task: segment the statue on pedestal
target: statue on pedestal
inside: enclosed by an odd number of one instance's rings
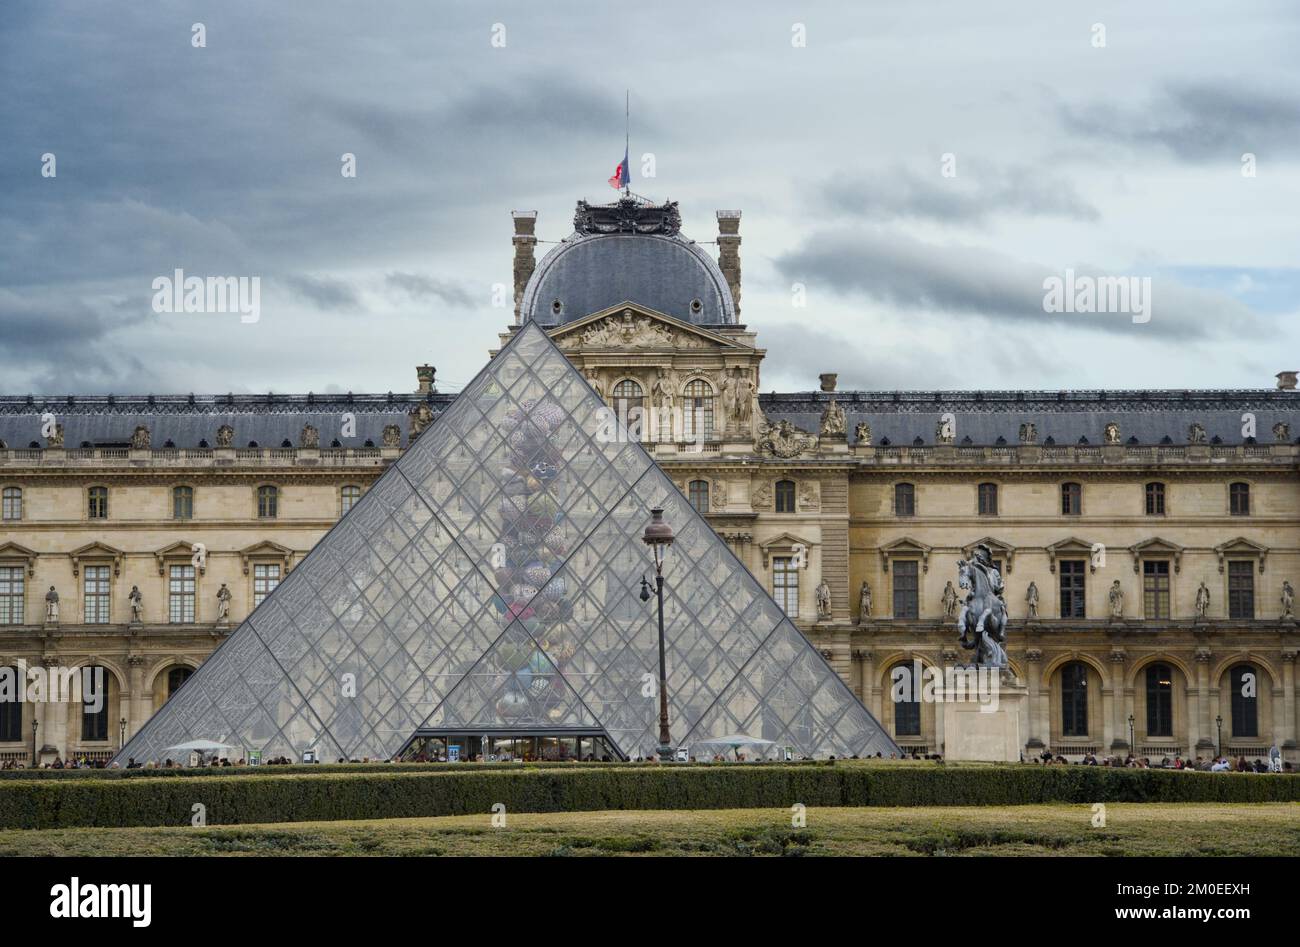
[[[957,618],[957,627],[962,648],[975,651],[973,666],[1007,669],[1008,663],[1005,647],[1008,613],[1003,597],[1004,589],[1000,574],[993,563],[991,549],[981,542],[973,551],[971,560],[958,560],[960,588],[970,590]]]
[[[1294,591],[1288,580],[1283,580],[1281,597],[1282,611],[1281,617],[1285,619],[1294,619]]]
[[[59,620],[59,596],[55,588],[55,586],[51,585],[45,597],[46,608],[45,613],[45,622],[48,624],[57,624]]]
[[[223,582],[217,594],[218,605],[217,623],[229,622],[229,611],[232,594],[226,584]]]
[[[1028,618],[1031,620],[1038,620],[1038,615],[1039,593],[1035,582],[1031,580],[1028,587],[1026,595],[1026,601],[1028,605]]]
[[[815,590],[817,611],[819,621],[831,620],[831,595],[829,587],[824,578],[823,578]]]
[[[1119,619],[1123,617],[1124,595],[1118,579],[1113,582],[1108,594],[1112,619]]]
[[[956,617],[958,607],[960,601],[956,591],[950,579],[946,584],[942,594],[942,601],[944,609],[945,618],[952,619]]]
[[[859,623],[871,617],[872,601],[872,595],[870,587],[867,581],[863,580],[860,590],[859,601]]]
[[[1204,581],[1202,581],[1197,591],[1195,603],[1195,610],[1198,618],[1203,619],[1207,617],[1208,609],[1210,605],[1210,592]]]
[[[142,594],[137,586],[133,585],[128,597],[131,610],[131,624],[138,624],[142,622],[143,604],[143,598]]]

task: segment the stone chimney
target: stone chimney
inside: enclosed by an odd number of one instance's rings
[[[837,383],[837,373],[823,373],[819,375],[821,392],[835,392]]]
[[[741,215],[741,210],[717,210],[716,214],[719,230],[718,242],[719,252],[718,263],[729,286],[738,320],[741,308],[741,267],[739,255],[740,242],[739,227]]]
[[[1297,387],[1297,377],[1298,371],[1283,371],[1276,374],[1278,390],[1295,390]]]
[[[436,368],[428,364],[424,364],[416,367],[418,383],[417,393],[424,395],[436,392],[435,382]]]
[[[514,233],[513,239],[514,251],[513,277],[514,281],[514,307],[515,325],[520,323],[520,307],[525,287],[535,268],[534,248],[537,242],[535,231],[537,211],[513,211]]]

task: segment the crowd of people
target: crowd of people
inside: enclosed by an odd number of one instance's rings
[[[1210,772],[1271,773],[1290,773],[1294,771],[1291,762],[1283,760],[1277,746],[1271,748],[1267,759],[1258,757],[1251,761],[1241,755],[1235,760],[1223,755],[1186,759],[1177,754],[1173,757],[1164,756],[1157,763],[1147,756],[1139,757],[1130,754],[1125,757],[1115,756],[1099,757],[1089,751],[1077,763],[1073,764],[1062,755],[1054,753],[1047,747],[1034,762],[1042,765],[1081,765],[1145,769],[1164,769]]]

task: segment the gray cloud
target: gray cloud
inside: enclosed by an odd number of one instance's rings
[[[901,165],[869,174],[843,175],[822,185],[818,195],[825,208],[871,221],[887,221],[902,218],[912,218],[959,223],[979,223],[993,216],[1017,215],[1032,216],[1056,216],[1091,222],[1100,218],[1097,209],[1079,195],[1071,182],[1045,171],[1042,167],[1020,166],[1012,167],[980,166],[962,160],[953,179],[942,177],[937,158],[929,172]]]
[[[299,274],[292,276],[283,277],[281,281],[292,291],[303,297],[317,308],[348,312],[359,312],[362,308],[360,297],[354,287],[340,279]]]
[[[469,292],[460,286],[425,275],[398,271],[388,273],[384,280],[388,288],[399,291],[417,300],[436,299],[447,305],[469,308],[475,304]]]
[[[935,313],[967,313],[998,323],[1065,326],[1138,337],[1153,335],[1190,339],[1258,331],[1261,321],[1246,305],[1219,293],[1188,287],[1150,270],[1115,273],[1084,265],[1053,267],[1025,262],[979,247],[930,243],[895,232],[876,229],[817,231],[800,247],[776,258],[776,268],[787,281],[807,283],[810,294],[822,288],[834,293],[861,297],[904,309]],[[1151,277],[1152,316],[1148,323],[1135,324],[1130,314],[1044,312],[1044,281],[1052,276],[1064,279],[1067,267],[1075,270],[1076,276]]]
[[[1215,83],[1193,82],[1172,83],[1140,106],[1116,106],[1108,103],[1060,107],[1060,117],[1066,128],[1078,134],[1137,147],[1161,145],[1185,161],[1238,161],[1243,153],[1274,151],[1280,161],[1294,160],[1294,142],[1300,134],[1300,96],[1249,86],[1231,79]]]

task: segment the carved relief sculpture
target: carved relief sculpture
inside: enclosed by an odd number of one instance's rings
[[[230,425],[222,425],[218,428],[216,436],[216,444],[218,448],[230,448],[233,442],[234,430]]]
[[[395,424],[387,424],[383,429],[383,435],[382,442],[384,447],[389,448],[399,447],[401,439],[401,430],[399,425]]]
[[[1113,421],[1105,425],[1104,432],[1104,443],[1107,445],[1119,445],[1121,436],[1119,427],[1117,423]]]
[[[1021,443],[1029,444],[1033,444],[1037,442],[1037,432],[1036,425],[1030,421],[1019,425],[1019,439]]]
[[[300,442],[299,446],[304,449],[315,449],[319,448],[319,430],[312,425],[308,424],[302,428],[300,435]]]
[[[149,450],[151,447],[151,433],[149,428],[144,425],[139,425],[134,428],[131,440],[131,448],[137,450]]]
[[[865,422],[859,422],[855,428],[855,438],[858,444],[865,446],[870,446],[872,442],[872,434],[870,425]]]
[[[1195,422],[1189,426],[1188,437],[1188,444],[1202,444],[1206,442],[1206,432],[1203,426],[1199,423]]]
[[[426,404],[421,403],[409,413],[410,429],[410,438],[416,437],[425,430],[434,419],[434,415],[431,408]]]
[[[1290,439],[1290,430],[1289,423],[1285,422],[1276,422],[1272,428],[1274,436],[1276,442],[1281,443],[1287,443]]]
[[[64,447],[64,427],[62,423],[56,423],[52,434],[47,437],[47,446],[50,448],[60,449]]]
[[[820,509],[820,482],[808,480],[800,482],[798,497],[800,509],[808,511],[816,511]]]
[[[628,348],[672,348],[674,343],[674,334],[671,329],[654,321],[648,317],[633,318],[631,310],[625,310],[621,317],[611,316],[589,326],[581,334],[581,345],[590,348],[605,347]]]
[[[751,506],[756,511],[769,511],[772,507],[773,488],[770,482],[763,482],[756,486],[751,495]]]
[[[807,450],[814,449],[818,441],[815,437],[797,428],[792,422],[784,419],[773,424],[767,421],[760,430],[758,443],[759,451],[765,451],[784,459],[792,458]]]

